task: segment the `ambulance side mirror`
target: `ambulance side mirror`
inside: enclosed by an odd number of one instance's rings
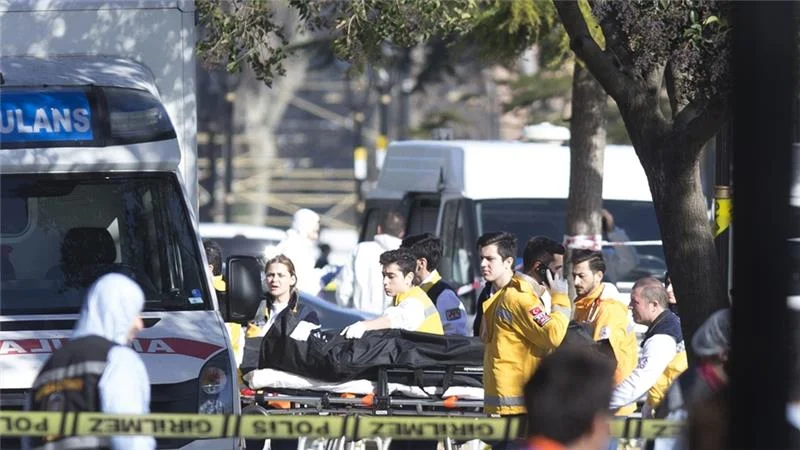
[[[223,314],[228,322],[245,324],[254,318],[263,296],[263,291],[261,277],[262,267],[260,262],[256,257],[235,255],[227,258],[226,270],[227,298],[226,305],[222,306]]]

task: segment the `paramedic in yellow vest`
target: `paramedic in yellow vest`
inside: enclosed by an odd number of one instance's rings
[[[223,258],[221,246],[215,240],[204,240],[203,244],[208,264],[207,269],[212,278],[212,283],[217,295],[220,310],[224,312],[227,299],[226,285],[222,275],[222,262]],[[241,325],[237,323],[227,322],[225,324],[228,331],[237,366],[241,364],[243,358],[244,344],[244,331]]]
[[[651,276],[637,281],[632,288],[630,305],[635,322],[649,326],[642,341],[642,349],[637,367],[622,383],[618,384],[612,395],[611,405],[612,409],[632,404],[646,393],[647,397],[643,415],[647,415],[660,404],[669,386],[680,374],[686,370],[688,365],[681,328],[680,319],[668,309],[668,295],[661,281]]]
[[[408,249],[402,248],[388,251],[380,255],[383,277],[383,285],[386,295],[392,297],[392,305],[385,309],[382,316],[370,320],[357,322],[345,328],[341,334],[350,339],[360,339],[366,331],[385,329],[397,329],[443,335],[443,326],[438,311],[426,294],[421,288],[413,285],[417,261],[415,255]]]
[[[614,377],[615,385],[620,383],[632,373],[638,361],[638,348],[634,329],[629,317],[627,306],[618,299],[619,293],[613,284],[602,282],[606,266],[601,252],[583,249],[572,250],[571,260],[576,294],[574,320],[585,325],[595,341],[607,340],[613,351],[617,364]],[[622,416],[635,412],[635,405],[626,405],[615,414]]]
[[[559,276],[546,272],[552,304],[552,314],[547,313],[542,302],[529,282],[514,273],[514,263],[517,250],[516,237],[503,231],[483,234],[478,240],[477,245],[480,256],[480,269],[485,280],[491,284],[492,294],[483,304],[483,318],[480,333],[485,346],[484,357],[484,370],[485,410],[486,414],[519,415],[526,413],[523,388],[536,370],[541,360],[561,343],[568,327],[570,312],[570,302],[567,295],[567,283]]]

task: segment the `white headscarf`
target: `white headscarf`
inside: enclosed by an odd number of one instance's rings
[[[127,337],[134,320],[142,312],[144,304],[144,294],[139,285],[128,277],[118,273],[109,273],[96,280],[90,288],[73,332],[72,339],[88,335],[95,335],[103,337],[118,344],[127,345]]]

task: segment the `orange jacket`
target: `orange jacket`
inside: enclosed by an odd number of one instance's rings
[[[574,320],[579,322],[588,323],[596,341],[608,339],[614,353],[617,363],[614,378],[615,384],[619,384],[632,373],[638,362],[638,347],[632,321],[629,317],[628,309],[622,302],[604,294],[606,284],[602,283],[584,297],[576,299],[575,304]],[[623,408],[616,414],[625,415],[633,412],[636,404]]]

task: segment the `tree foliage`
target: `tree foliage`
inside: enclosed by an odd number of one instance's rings
[[[309,31],[330,39],[333,50],[338,57],[361,68],[367,62],[379,62],[385,58],[385,46],[408,48],[437,39],[452,47],[461,45],[478,49],[479,56],[493,62],[504,62],[516,56],[543,36],[550,36],[557,25],[555,10],[551,2],[523,0],[329,0],[322,2],[303,0],[284,0],[303,20],[303,26]],[[230,0],[223,2],[212,0],[197,0],[197,6],[204,31],[197,47],[206,62],[213,64],[223,64],[231,71],[236,71],[245,63],[251,66],[259,78],[270,84],[275,77],[283,75],[283,62],[294,50],[285,39],[286,31],[275,20],[275,2],[266,0]],[[561,47],[566,50],[562,33]]]
[[[211,65],[224,65],[229,72],[239,71],[244,64],[251,66],[257,77],[271,87],[274,78],[285,73],[283,62],[290,52],[287,34],[280,22],[276,20],[274,3],[266,0],[231,0],[227,1],[199,0],[196,3],[201,26],[201,36],[197,48],[204,61]],[[304,0],[288,0],[290,8],[298,14],[302,20],[313,23],[319,12],[317,3]]]
[[[669,93],[675,107],[672,112],[675,116],[689,99],[700,101],[707,100],[719,95],[726,95],[730,90],[730,30],[728,19],[730,5],[726,2],[714,1],[670,0],[641,1],[602,1],[595,4],[593,12],[606,27],[614,37],[614,46],[611,50],[628,71],[628,75],[638,81],[663,73],[668,83]]]
[[[570,46],[616,103],[634,147],[647,175],[661,231],[665,254],[681,309],[684,335],[689,337],[713,311],[728,304],[707,216],[705,199],[701,189],[699,163],[704,145],[714,136],[729,114],[730,77],[729,62],[731,44],[728,3],[712,0],[700,2],[689,0],[612,0],[592,2],[592,11],[605,38],[602,45],[593,36],[584,12],[573,2],[554,2],[570,40]],[[661,105],[661,92],[665,87],[669,101],[668,112]]]

